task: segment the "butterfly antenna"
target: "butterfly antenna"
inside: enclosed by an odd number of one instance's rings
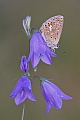
[[[59,45],[60,48],[62,53],[66,53],[65,52],[62,47],[62,46]]]
[[[17,58],[20,60],[21,58],[22,57]]]

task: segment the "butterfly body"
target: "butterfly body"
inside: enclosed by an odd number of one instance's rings
[[[64,17],[60,15],[56,16],[55,16],[48,19],[47,21],[43,23],[39,31],[40,31],[41,34],[45,41],[45,42],[49,48],[50,47],[53,51],[55,48],[58,48],[58,42],[59,42],[62,30],[63,27]]]

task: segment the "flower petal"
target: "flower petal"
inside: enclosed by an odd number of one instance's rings
[[[32,64],[33,68],[37,66],[40,60],[40,57],[35,54],[34,53],[31,59]]]
[[[62,105],[62,100],[55,89],[50,86],[46,86],[48,85],[46,83],[42,88],[42,92],[45,99],[47,103],[47,105],[46,112],[50,110],[53,105],[56,109],[59,109],[57,110],[61,109]]]
[[[48,102],[46,102],[46,114],[48,114],[48,113],[53,106],[58,110],[60,110],[62,106],[62,100],[60,97],[56,99],[55,97],[55,102],[54,100],[53,104],[51,104]],[[55,96],[55,95],[54,94],[54,96]]]
[[[36,100],[32,92],[31,83],[27,76],[25,75],[23,75],[18,81],[10,96],[12,98],[14,98],[16,105],[19,105],[20,104],[27,98],[33,101],[37,101]]]
[[[17,92],[19,91],[20,87],[21,86],[17,87],[17,90],[16,87],[15,87],[10,95],[10,98],[14,98]]]
[[[57,57],[57,56],[54,52],[50,51],[50,55],[53,57]]]
[[[33,101],[36,101],[36,99],[33,94],[32,91],[31,91],[28,96],[28,100],[29,99]]]
[[[51,65],[52,61],[51,60],[50,55],[45,53],[46,54],[42,55],[41,59],[44,63],[49,64]]]
[[[48,113],[52,107],[52,105],[51,104],[46,102],[46,114],[48,114]]]
[[[65,100],[71,100],[73,98],[69,96],[62,92],[56,85],[51,82],[47,80],[45,81],[50,84],[47,85],[49,85],[56,89],[61,98]]]
[[[57,56],[47,45],[47,53],[49,53],[52,57],[56,57]]]
[[[27,92],[26,87],[24,90],[20,90],[16,95],[14,99],[15,99],[16,106],[17,105],[18,105],[22,103],[27,97]]]
[[[61,109],[62,105],[62,99],[69,100],[73,99],[72,98],[62,92],[56,85],[51,82],[50,82],[44,78],[40,78],[41,88],[43,96],[46,101],[46,113],[48,113],[53,105],[56,109],[60,110],[58,109]]]
[[[61,94],[61,98],[65,100],[72,100],[72,97],[71,97],[67,95],[62,92]]]

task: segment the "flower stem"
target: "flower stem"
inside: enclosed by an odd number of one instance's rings
[[[24,120],[24,114],[26,103],[26,99],[23,104],[22,116],[21,120]]]

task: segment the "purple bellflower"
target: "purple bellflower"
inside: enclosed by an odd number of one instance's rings
[[[28,59],[27,61],[26,56],[22,56],[20,65],[20,69],[24,71],[24,72],[28,72],[29,68]]]
[[[44,97],[44,98],[46,101],[46,113],[48,113],[52,107],[53,105],[56,109],[60,110],[58,109],[61,109],[62,105],[62,101],[64,99],[65,100],[69,100],[73,99],[69,96],[63,93],[56,85],[51,82],[50,82],[44,78],[41,78],[40,82],[41,81],[40,83],[42,92],[42,93]]]
[[[44,41],[44,40],[40,33],[38,32],[37,32],[33,33],[33,34],[30,41],[30,53],[28,59],[29,62],[31,60],[33,68],[37,66],[40,60],[41,59],[44,63],[49,64],[51,64],[52,63],[51,58],[51,56],[54,57],[58,56],[53,52],[51,51],[49,47],[48,47]]]
[[[27,98],[33,101],[37,101],[36,100],[32,92],[31,83],[27,76],[23,75],[18,81],[10,96],[12,98],[14,98],[16,105],[18,105],[25,101],[26,99]]]

